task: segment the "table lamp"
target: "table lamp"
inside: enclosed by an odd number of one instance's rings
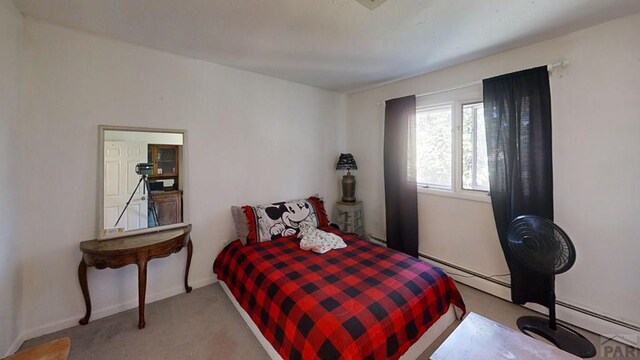
[[[355,190],[356,184],[355,178],[350,172],[351,169],[358,170],[357,165],[355,160],[352,154],[348,153],[347,154],[341,153],[336,166],[336,170],[347,170],[347,174],[343,176],[342,181],[342,202],[356,202],[355,194]]]

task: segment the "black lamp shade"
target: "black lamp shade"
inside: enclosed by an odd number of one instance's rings
[[[348,153],[347,154],[341,153],[338,161],[336,166],[336,170],[353,170],[351,169],[358,170],[357,165],[355,160],[352,154]]]

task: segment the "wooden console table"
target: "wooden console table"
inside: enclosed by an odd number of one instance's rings
[[[78,322],[82,325],[87,325],[91,315],[91,303],[87,280],[87,267],[94,267],[98,269],[110,268],[115,269],[131,264],[136,264],[138,268],[139,321],[138,326],[141,329],[145,327],[145,317],[144,319],[147,270],[147,262],[154,258],[166,257],[179,251],[186,246],[188,250],[184,283],[186,293],[191,292],[192,288],[188,284],[188,278],[193,246],[190,238],[191,224],[184,227],[146,234],[130,236],[107,240],[92,240],[80,242],[80,249],[83,255],[78,268],[78,276],[86,307],[86,315]]]

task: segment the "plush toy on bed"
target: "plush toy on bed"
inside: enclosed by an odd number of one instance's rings
[[[346,243],[338,235],[320,230],[309,224],[301,224],[298,236],[301,239],[300,244],[300,248],[304,250],[310,250],[318,253],[323,254],[333,249],[339,249],[347,247]]]

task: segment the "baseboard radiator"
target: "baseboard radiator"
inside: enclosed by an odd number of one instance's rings
[[[635,332],[640,333],[640,327],[636,325],[616,319],[610,317],[572,304],[567,303],[563,301],[557,300],[556,305],[609,323],[614,325],[628,329]],[[431,261],[445,265],[451,268],[465,273],[503,287],[510,289],[510,284],[506,282],[485,275],[435,257],[419,252],[419,257]],[[371,239],[382,244],[386,245],[386,240],[372,235],[369,235]],[[629,344],[637,347],[639,344]]]

